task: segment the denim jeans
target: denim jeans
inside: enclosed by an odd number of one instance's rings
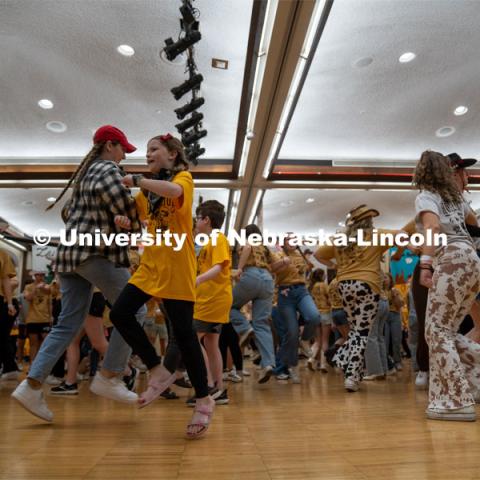
[[[390,344],[392,348],[392,357],[395,364],[401,363],[401,353],[402,331],[402,327],[400,313],[396,312],[390,311],[388,315],[385,327],[385,343],[387,347],[388,352]]]
[[[278,310],[278,306],[273,306],[271,315],[273,327],[275,331],[277,338],[278,345],[275,357],[275,362],[276,366],[274,370],[275,375],[283,373],[288,373],[288,367],[281,362],[280,355],[280,346],[286,337],[287,331],[286,327],[282,321],[280,314]]]
[[[302,336],[302,340],[310,340],[315,334],[316,328],[320,323],[320,315],[312,297],[308,292],[307,287],[303,285],[279,286],[278,292],[278,307],[281,319],[286,328],[286,333],[280,346],[279,357],[284,365],[290,367],[294,367],[298,365],[299,327],[297,312],[301,314],[304,319],[305,324]]]
[[[254,331],[256,344],[261,356],[261,367],[275,366],[275,357],[272,333],[269,321],[272,309],[274,287],[273,280],[270,274],[266,269],[248,266],[233,290],[233,302],[230,314],[230,320],[237,333],[242,334],[250,328],[248,321],[240,311],[243,306],[250,301],[252,301],[252,326]]]
[[[419,370],[416,356],[417,352],[418,338],[418,325],[416,313],[411,311],[409,317],[409,324],[408,345],[411,351],[412,365],[412,370],[415,372]]]
[[[127,268],[118,268],[111,262],[102,256],[92,256],[76,268],[74,272],[59,273],[62,298],[62,308],[58,322],[52,329],[44,341],[30,369],[29,377],[42,383],[50,373],[52,368],[82,327],[89,311],[94,285],[100,290],[110,304],[114,304],[116,299],[128,281],[130,274]],[[124,371],[131,353],[131,349],[118,332],[114,329],[110,338],[109,346],[104,358],[103,367],[110,371],[120,373]],[[146,308],[142,307],[137,314],[137,321],[142,321],[146,313]]]
[[[367,341],[365,353],[366,369],[367,375],[385,375],[388,369],[387,364],[387,355],[385,342],[384,329],[389,312],[389,307],[388,300],[380,299],[377,314],[371,326]]]

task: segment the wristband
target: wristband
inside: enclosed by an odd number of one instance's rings
[[[144,179],[144,176],[141,174],[133,174],[132,177],[133,183],[135,187],[137,187],[139,186],[139,182],[143,179]]]
[[[424,270],[428,270],[432,272],[434,271],[433,267],[431,265],[427,264],[420,264],[419,268]]]
[[[433,257],[429,255],[423,255],[423,253],[420,257],[420,262],[423,263],[432,263],[433,261]]]

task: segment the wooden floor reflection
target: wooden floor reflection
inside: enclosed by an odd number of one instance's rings
[[[271,380],[267,385],[257,385],[254,376],[245,379],[244,384],[229,384],[230,406],[217,406],[212,427],[206,438],[198,441],[185,441],[183,433],[192,411],[183,404],[188,392],[178,389],[181,400],[159,400],[155,405],[141,411],[96,397],[88,391],[88,383],[83,381],[79,397],[70,398],[48,397],[48,402],[55,415],[54,425],[44,424],[13,403],[9,396],[16,383],[2,382],[0,392],[0,479],[190,479],[194,480],[213,479],[288,479],[371,480],[480,479],[480,422],[468,423],[429,421],[425,420],[426,392],[415,391],[406,362],[403,374],[384,382],[367,383],[358,394],[345,394],[339,375],[332,372],[326,375],[302,370],[302,385],[292,385]]]

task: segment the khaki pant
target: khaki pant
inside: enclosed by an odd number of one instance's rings
[[[473,247],[466,243],[458,242],[443,248],[433,275],[433,287],[429,290],[426,317],[425,334],[430,352],[429,408],[456,409],[475,404],[474,396],[480,394],[480,345],[457,333],[461,322],[469,312],[480,286],[480,261]]]

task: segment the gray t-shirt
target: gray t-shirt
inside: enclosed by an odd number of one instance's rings
[[[467,230],[465,224],[465,217],[470,211],[470,207],[466,201],[459,205],[444,202],[439,194],[427,191],[422,191],[417,196],[415,202],[417,231],[424,232],[423,226],[420,219],[420,213],[429,211],[435,214],[439,217],[440,225],[440,232],[447,235],[448,244],[456,242],[465,242],[472,243],[472,239]]]

